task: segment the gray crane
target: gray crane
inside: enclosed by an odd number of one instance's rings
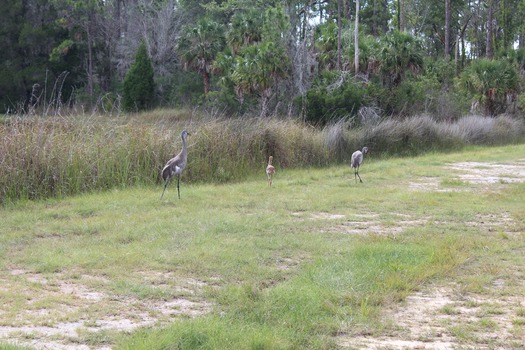
[[[163,191],[160,199],[162,199],[166,188],[170,180],[176,175],[177,177],[177,184],[178,196],[180,200],[180,177],[184,168],[186,167],[187,159],[187,152],[186,139],[189,134],[186,130],[183,130],[181,134],[182,142],[182,149],[179,154],[169,160],[163,168],[161,173],[162,177],[165,182]]]
[[[363,161],[364,157],[364,155],[368,153],[368,147],[363,147],[363,149],[362,150],[358,150],[353,153],[351,159],[351,167],[355,169],[354,173],[356,182],[357,184],[357,178],[358,176],[361,183],[363,182],[360,177],[358,171]]]

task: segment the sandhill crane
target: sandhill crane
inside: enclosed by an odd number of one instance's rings
[[[351,167],[355,169],[354,173],[356,182],[357,184],[357,178],[358,176],[361,183],[363,182],[360,177],[358,172],[359,168],[363,161],[364,155],[368,153],[368,149],[367,147],[363,147],[362,151],[358,150],[353,153],[351,159]]]
[[[266,172],[269,186],[271,187],[272,183],[272,177],[275,172],[275,168],[272,164],[273,156],[269,156],[268,164],[266,168]]]
[[[186,139],[189,134],[185,129],[181,134],[182,142],[182,149],[179,154],[169,160],[163,168],[161,173],[162,177],[165,182],[163,191],[160,199],[162,199],[165,190],[169,182],[174,175],[177,175],[177,184],[178,196],[180,200],[180,177],[183,170],[186,166],[187,160],[187,154]]]

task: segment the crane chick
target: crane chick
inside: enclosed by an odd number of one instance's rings
[[[271,187],[272,183],[272,177],[275,172],[275,168],[272,164],[273,156],[269,156],[268,164],[266,168],[266,172],[269,186]]]
[[[177,177],[177,184],[178,196],[180,200],[180,177],[183,171],[186,166],[187,160],[187,152],[186,139],[189,134],[186,130],[183,130],[181,134],[182,142],[182,150],[174,157],[169,160],[163,168],[161,173],[162,177],[165,182],[163,191],[160,199],[162,199],[166,188],[171,179],[176,175]]]
[[[351,159],[351,167],[355,169],[354,173],[356,182],[357,184],[357,178],[358,176],[361,183],[363,182],[358,173],[360,167],[363,161],[364,157],[364,155],[368,153],[368,147],[363,147],[363,149],[362,150],[358,150],[353,153]]]

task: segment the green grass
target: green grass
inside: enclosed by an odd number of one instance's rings
[[[444,165],[456,161],[514,161],[523,157],[525,145],[494,148],[473,148],[462,153],[433,154],[412,158],[379,159],[367,158],[360,172],[364,184],[356,184],[349,166],[339,166],[296,170],[278,168],[273,187],[268,187],[263,172],[242,182],[223,184],[190,184],[182,180],[180,201],[172,184],[160,202],[161,186],[143,186],[35,202],[19,202],[0,209],[0,268],[4,271],[22,270],[46,280],[45,284],[7,272],[2,279],[9,288],[0,289],[0,305],[9,306],[9,312],[0,313],[0,325],[17,325],[22,321],[15,317],[29,308],[55,311],[47,317],[29,316],[31,322],[55,324],[81,318],[86,321],[79,340],[92,345],[109,344],[118,349],[336,349],[338,335],[379,334],[389,331],[390,324],[382,318],[384,309],[395,305],[430,281],[455,280],[467,291],[483,292],[510,264],[523,263],[523,199],[525,188],[524,184],[497,184],[498,191],[481,191],[474,185],[456,182]],[[109,314],[120,314],[123,307],[110,302],[119,298],[151,303],[172,300],[181,296],[211,303],[210,313],[194,318],[182,317],[161,327],[141,329],[128,336],[105,330],[93,333],[87,329]],[[504,214],[513,218],[515,234],[500,235],[463,223],[476,221],[479,217]],[[109,297],[96,303],[83,305],[75,296],[59,294],[63,281],[82,284]],[[460,187],[463,191],[436,192],[409,190],[407,183],[424,176],[435,176],[444,187]],[[494,329],[494,323],[488,318],[471,328],[456,326],[449,331],[461,341],[470,342],[477,340],[476,329]],[[175,288],[184,279],[197,279],[205,286],[192,293]],[[361,222],[362,233],[354,233],[356,222]],[[403,231],[393,236],[389,230],[397,227]],[[160,275],[158,284],[151,282]]]

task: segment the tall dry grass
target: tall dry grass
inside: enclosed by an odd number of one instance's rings
[[[273,155],[277,167],[323,166],[348,161],[353,151],[367,145],[375,155],[412,155],[431,150],[444,150],[457,149],[470,144],[504,144],[524,141],[525,125],[523,121],[503,116],[496,118],[474,116],[464,117],[453,123],[436,121],[427,115],[400,120],[387,119],[377,123],[355,128],[347,121],[343,120],[319,129],[291,119],[232,119],[219,116],[207,117],[188,111],[161,110],[143,114],[110,118],[106,117],[14,117],[0,120],[0,204],[21,199],[34,199],[68,195],[97,190],[138,185],[149,185],[161,182],[159,174],[166,161],[177,153],[181,148],[180,132],[186,128],[190,133],[188,166],[183,176],[185,181],[209,181],[222,182],[239,180],[264,170],[269,155]]]

